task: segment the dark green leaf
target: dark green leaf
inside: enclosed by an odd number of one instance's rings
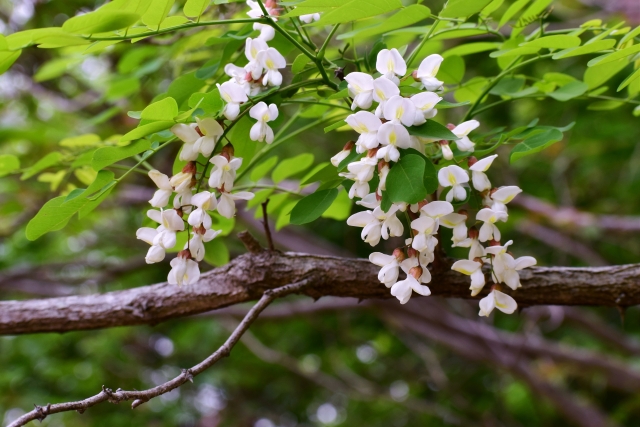
[[[322,190],[305,197],[298,202],[291,212],[290,223],[299,225],[308,223],[313,221],[320,217],[331,205],[338,195],[338,190],[334,188],[330,189]]]
[[[104,147],[97,150],[94,153],[91,165],[94,170],[98,171],[110,165],[119,161],[143,152],[150,148],[151,144],[147,139],[141,139],[126,146],[118,147]]]
[[[510,162],[512,163],[525,156],[539,152],[553,144],[563,139],[563,133],[559,130],[555,128],[550,128],[541,133],[537,133],[518,144],[514,147],[510,154]]]
[[[401,157],[400,161],[392,166],[387,178],[386,185],[386,190],[391,201],[395,203],[399,202],[414,203],[424,200],[428,193],[424,185],[425,163],[425,159],[420,156],[413,154],[409,154]]]
[[[417,136],[430,139],[439,140],[455,140],[459,139],[445,126],[433,120],[428,120],[425,124],[418,126],[409,127],[408,130],[411,135]]]

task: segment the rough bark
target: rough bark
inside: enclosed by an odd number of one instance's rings
[[[240,256],[224,266],[204,274],[196,285],[180,287],[165,283],[96,295],[0,302],[0,335],[9,335],[40,332],[61,332],[143,324],[155,324],[169,319],[187,316],[260,298],[264,291],[307,279],[310,283],[303,293],[314,298],[325,296],[368,298],[390,298],[389,290],[377,280],[378,267],[365,260],[293,253],[257,251]],[[592,268],[544,267],[521,270],[522,288],[512,293],[520,306],[541,305],[590,305],[626,307],[640,303],[640,264]],[[468,277],[452,271],[445,264],[441,271],[434,271],[430,286],[433,295],[456,298],[470,298]]]

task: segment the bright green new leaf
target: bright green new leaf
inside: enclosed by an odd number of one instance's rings
[[[500,20],[498,27],[502,27],[525,6],[531,0],[517,0],[514,2],[510,6],[505,12]]]
[[[39,68],[34,76],[34,80],[37,82],[41,82],[59,77],[65,73],[70,66],[79,63],[82,59],[74,58],[58,58],[47,62],[41,67]]]
[[[18,50],[14,51],[0,51],[0,74],[5,73],[18,58],[21,54],[22,50]]]
[[[492,2],[492,0],[448,0],[448,1],[443,9],[438,16],[451,18],[462,17],[467,17],[479,12]]]
[[[628,65],[628,62],[624,59],[619,59],[619,60],[601,65],[597,65],[586,69],[584,75],[583,80],[588,86],[590,90],[597,88],[608,81]]]
[[[618,92],[620,91],[629,85],[637,79],[640,78],[640,69],[637,69],[630,75],[618,86],[617,91]]]
[[[554,59],[559,59],[594,53],[612,48],[615,45],[616,41],[615,39],[607,39],[605,40],[600,40],[577,47],[565,49],[556,53],[551,57]]]
[[[309,153],[305,153],[282,161],[275,169],[272,174],[272,179],[276,184],[287,178],[295,175],[307,169],[313,164],[314,156]]]
[[[66,138],[60,141],[59,145],[65,147],[75,148],[80,147],[89,147],[96,146],[100,145],[101,140],[99,136],[95,134],[85,134],[80,136]]]
[[[429,120],[422,125],[418,126],[409,127],[408,130],[410,134],[416,136],[436,140],[455,140],[460,139],[445,126],[433,120]]]
[[[141,138],[146,136],[169,128],[175,124],[175,121],[157,121],[136,128],[126,134],[120,138],[120,142],[125,142]]]
[[[346,40],[372,37],[395,30],[404,28],[429,18],[431,12],[429,8],[423,5],[413,4],[399,11],[395,14],[379,23],[374,25],[341,34],[336,38],[339,40]]]
[[[559,101],[564,102],[582,95],[589,89],[588,85],[586,83],[578,81],[573,81],[561,87],[555,91],[547,95]]]
[[[345,2],[342,6],[322,15],[321,19],[314,24],[317,25],[329,25],[348,22],[380,15],[394,10],[402,8],[402,3],[398,0],[352,0]]]
[[[640,44],[636,44],[609,54],[603,55],[593,59],[589,61],[587,65],[590,67],[597,65],[600,65],[615,61],[620,59],[625,58],[638,52],[640,52]]]
[[[220,238],[216,238],[208,242],[204,243],[205,253],[204,260],[212,266],[217,267],[224,265],[228,263],[230,258],[229,251],[225,243]]]
[[[141,139],[127,146],[117,147],[104,147],[96,150],[93,156],[91,165],[94,170],[98,171],[112,164],[150,149],[151,143],[145,139]]]
[[[615,109],[621,107],[626,103],[624,101],[604,100],[602,101],[598,101],[590,104],[587,108],[588,110],[597,111],[606,111]]]
[[[566,49],[579,46],[581,42],[580,38],[576,36],[566,35],[552,35],[543,37],[527,42],[520,44],[520,46],[525,47],[535,47],[551,49]]]
[[[323,163],[318,166],[313,174],[309,174],[301,180],[301,185],[307,185],[311,183],[319,181],[324,182],[334,181],[339,179],[337,168],[330,163]]]
[[[349,198],[347,191],[339,191],[338,195],[331,205],[320,217],[333,219],[339,221],[343,221],[347,219],[350,215],[351,209],[353,204],[353,200]]]
[[[47,202],[36,215],[28,224],[26,228],[26,238],[32,241],[51,231],[59,230],[64,227],[72,216],[77,212],[84,208],[98,206],[87,197],[94,194],[114,181],[114,173],[107,171],[100,171],[91,185],[81,194],[67,201],[65,196],[57,197]]]
[[[542,48],[534,46],[527,46],[523,47],[517,47],[512,49],[508,49],[492,52],[489,56],[493,58],[506,57],[519,56],[536,54]]]
[[[204,12],[211,0],[187,0],[184,6],[183,11],[184,15],[190,18],[197,18],[201,16]]]
[[[143,110],[142,111],[140,116],[142,120],[157,121],[171,121],[179,112],[177,103],[172,97],[168,97],[156,102],[152,103]]]
[[[250,175],[250,179],[254,182],[257,182],[265,176],[275,167],[278,162],[278,156],[273,156],[254,167]]]
[[[408,154],[400,158],[399,162],[394,165],[389,172],[386,183],[386,191],[392,203],[404,202],[412,204],[424,200],[427,195],[427,191],[423,182],[426,160],[420,156],[415,154]]]
[[[69,33],[76,34],[92,34],[113,31],[129,27],[134,24],[140,19],[140,15],[135,13],[120,11],[104,11],[100,10],[69,18],[62,26],[62,30]]]
[[[465,63],[463,59],[459,56],[447,56],[441,64],[438,73],[438,77],[446,84],[457,84],[461,82],[464,76],[465,72]]]
[[[476,43],[471,43],[459,45],[445,51],[442,55],[445,59],[451,56],[463,56],[486,51],[499,49],[501,45],[500,43],[490,42],[474,42]]]
[[[154,30],[158,29],[163,20],[165,19],[171,8],[173,6],[174,0],[150,0],[149,3],[150,3],[149,7],[145,13],[142,17],[142,22],[148,27]]]
[[[254,193],[254,198],[247,202],[247,210],[252,209],[260,205],[266,201],[271,195],[276,190],[273,188],[265,188]]]
[[[313,221],[320,217],[332,204],[338,195],[338,190],[334,188],[334,189],[321,190],[303,198],[298,202],[291,212],[290,223],[299,225],[308,223]]]
[[[33,165],[24,171],[20,179],[23,180],[27,179],[49,167],[56,165],[60,162],[62,158],[62,154],[59,152],[53,152],[48,154],[39,160]]]
[[[193,94],[189,99],[188,103],[189,107],[194,108],[196,107],[201,109],[207,114],[217,114],[222,108],[224,104],[220,96],[219,90],[217,88],[212,91],[205,93],[198,92]]]
[[[563,133],[559,130],[555,128],[545,129],[544,132],[534,134],[529,138],[518,144],[514,147],[510,154],[510,164],[521,158],[541,151],[553,144],[563,139]]]
[[[3,154],[5,155],[0,155],[0,177],[5,176],[19,169],[20,167],[20,162],[17,156],[7,154]]]
[[[293,63],[292,64],[291,69],[292,73],[297,74],[301,72],[310,61],[310,59],[304,54],[299,54],[295,59]]]
[[[345,0],[306,0],[295,5],[297,6],[282,17],[286,18],[300,16],[305,14],[320,13],[328,12],[338,8],[345,4]]]

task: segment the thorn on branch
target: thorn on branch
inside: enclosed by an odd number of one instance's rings
[[[186,379],[192,383],[193,383],[193,374],[191,370],[192,369],[182,369],[182,373],[186,378]]]
[[[271,251],[275,251],[275,249],[268,221],[267,208],[268,202],[269,204],[269,199],[266,200],[266,201],[262,203],[263,220],[263,224],[268,245],[269,250]]]
[[[245,230],[245,231],[238,233],[238,237],[242,242],[246,248],[250,253],[256,254],[262,252],[263,250],[259,243],[249,232]]]
[[[49,403],[44,407],[34,404],[35,409],[38,415],[37,414],[37,418],[41,423],[49,414],[51,404]]]
[[[146,402],[148,401],[144,399],[137,399],[133,401],[131,406],[133,410],[134,409]]]

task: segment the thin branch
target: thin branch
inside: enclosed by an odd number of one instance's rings
[[[260,299],[237,326],[223,345],[203,361],[191,368],[182,370],[181,374],[174,378],[153,388],[140,391],[127,391],[120,389],[114,391],[103,386],[101,392],[84,400],[57,404],[48,404],[44,406],[36,406],[35,409],[23,415],[6,427],[21,427],[34,420],[43,421],[48,415],[70,411],[77,411],[81,413],[95,405],[106,401],[115,404],[125,401],[132,401],[132,410],[153,398],[167,393],[179,387],[189,381],[193,383],[193,378],[206,370],[224,357],[228,357],[232,349],[263,310],[275,299],[289,294],[298,292],[310,283],[306,280],[274,289],[265,291]]]
[[[268,247],[270,251],[275,251],[275,248],[271,233],[268,219],[267,208],[269,202],[269,198],[261,204],[262,208],[263,219],[263,223],[265,235],[268,243]]]

